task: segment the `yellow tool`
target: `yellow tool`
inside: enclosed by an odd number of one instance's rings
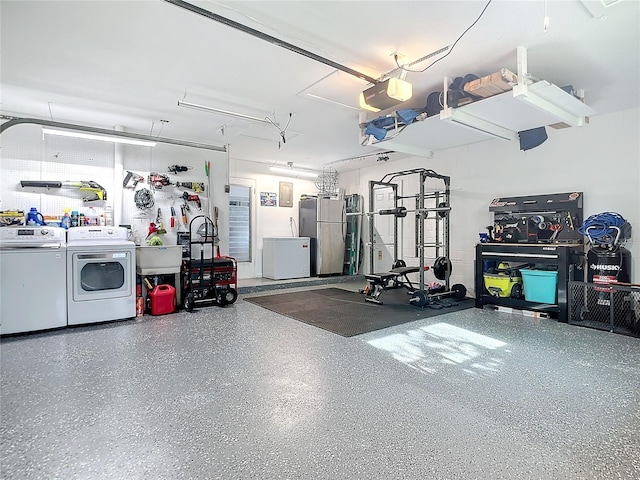
[[[50,189],[53,188],[76,188],[83,192],[87,192],[90,194],[82,198],[84,202],[89,202],[87,201],[106,200],[107,198],[107,193],[105,189],[97,183],[93,181],[67,181],[63,182],[59,181],[34,181],[22,180],[20,183],[22,187],[38,187]]]

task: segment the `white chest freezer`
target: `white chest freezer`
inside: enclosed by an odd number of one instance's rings
[[[263,261],[262,259],[263,270],[262,277],[277,280],[281,279],[304,278],[310,277],[310,237],[268,237],[263,239]]]

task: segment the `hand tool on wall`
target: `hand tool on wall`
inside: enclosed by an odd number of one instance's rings
[[[143,182],[144,181],[144,177],[133,172],[129,171],[127,171],[127,173],[123,181],[123,187],[135,190],[136,187],[139,182]],[[129,185],[130,182],[132,182],[132,185]]]
[[[176,214],[175,210],[173,206],[171,206],[170,209],[171,213],[170,224],[170,228],[175,228],[175,218]]]
[[[166,234],[167,232],[163,225],[161,208],[158,208],[157,213],[156,221],[157,227],[157,233],[160,234]]]
[[[177,165],[172,165],[168,167],[168,171],[174,174],[187,171],[193,169],[193,167],[191,166]]]
[[[204,192],[205,188],[205,187],[204,183],[198,182],[176,182],[176,187],[180,187],[187,188],[196,192],[196,193],[200,193]]]
[[[188,192],[184,192],[182,195],[183,200],[184,199],[185,203],[189,201],[195,202],[198,209],[198,210],[202,210],[202,206],[201,204],[200,197],[196,194],[189,194]]]
[[[171,181],[167,175],[156,173],[158,172],[150,172],[148,179],[149,183],[152,187],[156,189],[160,189],[164,186],[172,185]]]
[[[97,183],[93,181],[36,181],[22,180],[20,183],[22,187],[35,187],[51,189],[52,188],[73,188],[78,189],[82,192],[87,193],[82,200],[86,202],[107,199],[107,193],[105,189]]]
[[[186,226],[188,225],[188,221],[186,213],[190,211],[190,208],[186,202],[181,205],[182,223]]]

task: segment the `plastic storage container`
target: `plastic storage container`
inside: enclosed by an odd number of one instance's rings
[[[558,276],[558,271],[553,271],[521,269],[520,272],[523,279],[525,300],[532,302],[536,302],[552,304],[556,304],[556,299]]]
[[[161,284],[153,288],[148,294],[150,306],[150,311],[152,315],[160,315],[172,313],[176,312],[176,292],[173,286],[166,284]]]

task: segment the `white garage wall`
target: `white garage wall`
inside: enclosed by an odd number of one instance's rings
[[[517,142],[488,141],[435,153],[434,158],[412,157],[354,169],[340,173],[339,182],[347,194],[360,193],[368,206],[368,180],[380,180],[386,173],[413,168],[428,168],[451,177],[451,259],[455,263],[451,283],[462,283],[473,289],[474,248],[479,234],[493,221],[487,207],[494,197],[584,191],[584,216],[612,210],[623,215],[635,228],[634,237],[627,245],[633,254],[632,281],[640,283],[640,244],[638,240],[640,225],[640,143],[638,139],[640,128],[640,110],[632,109],[620,113],[594,117],[586,127],[557,130],[547,128],[549,139],[541,146],[527,152],[519,151]],[[221,253],[227,252],[228,196],[223,189],[227,182],[249,184],[254,187],[254,261],[239,267],[239,278],[261,277],[262,271],[262,241],[264,237],[297,235],[298,203],[301,194],[315,194],[317,190],[313,182],[304,179],[280,177],[269,174],[267,165],[233,159],[227,173],[226,154],[160,144],[152,150],[141,147],[124,147],[123,170],[132,170],[145,175],[152,169],[162,172],[171,164],[194,165],[194,171],[178,175],[183,180],[204,181],[203,161],[211,160],[213,204],[220,207]],[[60,214],[63,207],[85,209],[79,195],[69,192],[32,193],[19,188],[19,179],[67,180],[92,179],[104,186],[111,197],[122,186],[121,179],[113,177],[115,165],[113,146],[106,144],[96,147],[70,145],[74,139],[43,140],[40,126],[18,126],[3,132],[0,194],[1,210],[38,208],[44,214]],[[259,192],[278,192],[280,180],[294,183],[294,204],[292,208],[260,206]],[[405,258],[413,254],[413,221],[406,221],[402,247]],[[135,211],[130,205],[132,192],[124,191],[120,223],[130,223]],[[404,193],[416,192],[418,187],[415,181],[407,177],[403,182]],[[179,216],[181,200],[175,200],[174,207]],[[174,199],[164,198],[164,209]],[[164,221],[168,223],[168,213],[164,213]],[[163,194],[171,196],[168,189]]]
[[[238,264],[238,277],[242,279],[262,277],[262,261],[263,237],[298,237],[298,217],[300,196],[304,194],[316,195],[317,191],[314,182],[299,178],[292,178],[270,174],[267,164],[245,161],[238,159],[233,159],[233,153],[230,162],[230,183],[252,187],[252,202],[251,209],[253,222],[252,241],[252,261]],[[293,207],[280,207],[279,182],[288,182],[293,183]],[[278,206],[260,206],[260,192],[269,192],[278,194]]]
[[[462,283],[473,291],[474,248],[478,240],[478,233],[486,231],[485,227],[494,222],[488,208],[492,198],[499,197],[580,191],[584,192],[584,217],[607,211],[617,212],[627,219],[634,229],[633,238],[626,246],[632,253],[632,282],[640,282],[640,151],[639,133],[640,129],[640,110],[632,109],[619,113],[594,117],[585,127],[556,130],[547,127],[549,139],[539,147],[525,152],[520,151],[518,143],[494,140],[479,143],[435,153],[433,160],[417,157],[379,164],[341,173],[339,177],[340,186],[348,193],[360,193],[367,197],[369,179],[380,180],[386,173],[413,168],[427,168],[451,177],[451,257],[453,264],[452,283]],[[404,234],[405,253],[413,234]],[[417,186],[405,186],[405,193],[417,191]],[[413,226],[406,226],[408,232]]]
[[[209,213],[209,204],[221,206],[220,225],[227,225],[228,197],[224,192],[228,169],[226,155],[222,152],[158,143],[155,147],[117,146],[109,142],[43,135],[41,126],[24,124],[9,128],[1,135],[0,194],[0,210],[25,210],[35,206],[43,215],[61,216],[65,208],[90,215],[94,212],[99,215],[104,213],[106,204],[112,206],[116,224],[131,225],[143,244],[150,222],[156,222],[157,208],[161,208],[163,224],[168,232],[164,237],[165,244],[175,244],[180,216],[181,194],[189,189],[166,186],[154,193],[155,206],[144,213],[134,204],[134,190],[123,188],[124,175],[128,169],[143,176],[144,180],[135,189],[149,188],[147,175],[152,171],[168,175],[171,181],[196,182],[205,183],[205,192],[198,194],[201,198],[202,210],[198,210],[193,202],[189,202],[191,211],[188,215],[188,222],[195,216]],[[21,188],[19,180],[85,181],[93,180],[107,191],[107,201],[82,202],[83,193],[76,189],[49,189]],[[174,175],[168,171],[168,166],[175,164],[191,166],[192,170]],[[228,236],[226,228],[220,228],[221,252],[227,252]],[[173,204],[178,217],[175,228],[170,230],[170,208]],[[205,161],[211,162],[210,190],[204,168]]]

